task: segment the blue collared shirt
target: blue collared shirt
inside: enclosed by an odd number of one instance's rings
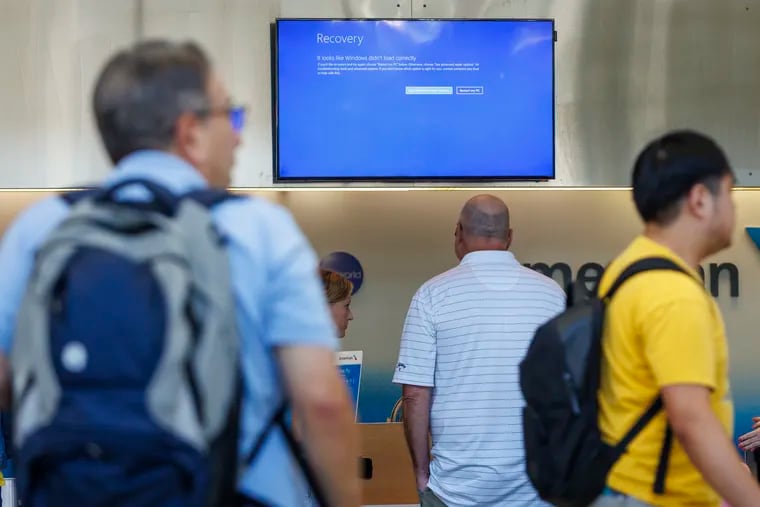
[[[310,245],[286,209],[263,199],[232,199],[213,208],[213,217],[222,234],[227,237],[232,281],[237,308],[237,323],[241,338],[241,361],[245,385],[240,442],[241,453],[247,452],[282,398],[283,392],[280,385],[274,351],[277,347],[307,345],[336,349],[336,335],[317,273],[317,259]],[[35,252],[50,233],[67,216],[68,208],[60,198],[52,197],[28,208],[11,225],[0,244],[0,349],[7,354],[11,348],[16,316],[31,269]],[[283,507],[302,505],[305,494],[304,483],[280,433],[276,433],[267,440],[254,464],[242,473],[239,489],[246,494]],[[126,179],[138,178],[151,180],[178,194],[208,186],[201,175],[184,161],[165,152],[141,150],[122,160],[104,184],[108,186]]]

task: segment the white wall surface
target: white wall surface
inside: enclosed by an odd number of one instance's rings
[[[95,78],[108,54],[142,36],[197,40],[207,48],[237,99],[251,108],[234,178],[235,186],[272,187],[271,91],[269,25],[277,17],[550,17],[556,20],[559,37],[556,48],[556,179],[545,186],[627,186],[631,161],[644,141],[669,128],[692,127],[712,133],[726,148],[743,185],[760,185],[760,121],[760,66],[758,60],[760,5],[742,0],[447,0],[0,0],[0,187],[57,187],[87,183],[109,170],[92,125],[88,98]]]

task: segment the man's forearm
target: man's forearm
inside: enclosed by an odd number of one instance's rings
[[[359,454],[358,443],[358,431],[354,423],[352,407],[345,384],[334,365],[333,352],[319,347],[294,346],[276,349],[285,380],[285,385],[292,404],[299,435],[309,463],[331,507],[355,507],[360,505],[361,488],[358,474],[357,459]]]
[[[678,439],[691,460],[705,479],[718,493],[725,500],[733,507],[752,507],[760,505],[760,489],[747,471],[741,464],[734,448],[726,436],[718,418],[713,413],[709,412],[685,427],[682,431],[675,433]]]
[[[426,478],[429,473],[430,456],[429,439],[431,396],[432,388],[403,385],[403,410],[405,435],[415,473],[418,479],[422,473]]]
[[[351,418],[350,402],[346,396],[345,403],[336,403],[335,405],[318,407],[299,414],[299,430],[309,463],[318,465],[312,467],[318,481],[323,486],[329,505],[354,507],[360,504],[360,492],[357,459],[359,454],[357,429]]]
[[[710,398],[711,394],[708,387],[697,384],[679,384],[662,387],[661,391],[668,421],[673,429],[674,433],[692,462],[712,488],[733,507],[751,507],[760,505],[760,489],[742,465],[736,452],[727,435],[723,426],[714,412]]]

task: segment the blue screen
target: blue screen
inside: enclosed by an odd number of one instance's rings
[[[278,20],[276,27],[276,179],[377,180],[402,178],[421,179],[451,179],[554,178],[554,144],[553,21],[543,20]]]

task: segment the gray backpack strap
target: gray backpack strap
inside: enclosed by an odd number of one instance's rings
[[[191,324],[198,327],[188,334],[195,337],[194,357],[190,358],[198,392],[205,440],[210,440],[217,436],[227,422],[230,405],[235,402],[236,383],[238,378],[238,356],[239,346],[228,256],[208,210],[199,203],[187,199],[182,201],[177,210],[174,223],[184,242],[191,277],[188,298]],[[149,396],[157,417],[170,404],[176,395],[176,379],[162,377],[160,372],[149,390]],[[177,413],[173,424],[185,424]]]
[[[58,278],[63,266],[67,263],[74,251],[74,247],[61,247],[54,251],[43,250],[45,262],[33,272],[16,319],[16,328],[11,355],[11,363],[13,368],[14,432],[14,441],[17,447],[21,446],[29,434],[50,423],[56,411],[61,391],[50,360],[51,352],[48,338],[48,311],[52,286]]]

